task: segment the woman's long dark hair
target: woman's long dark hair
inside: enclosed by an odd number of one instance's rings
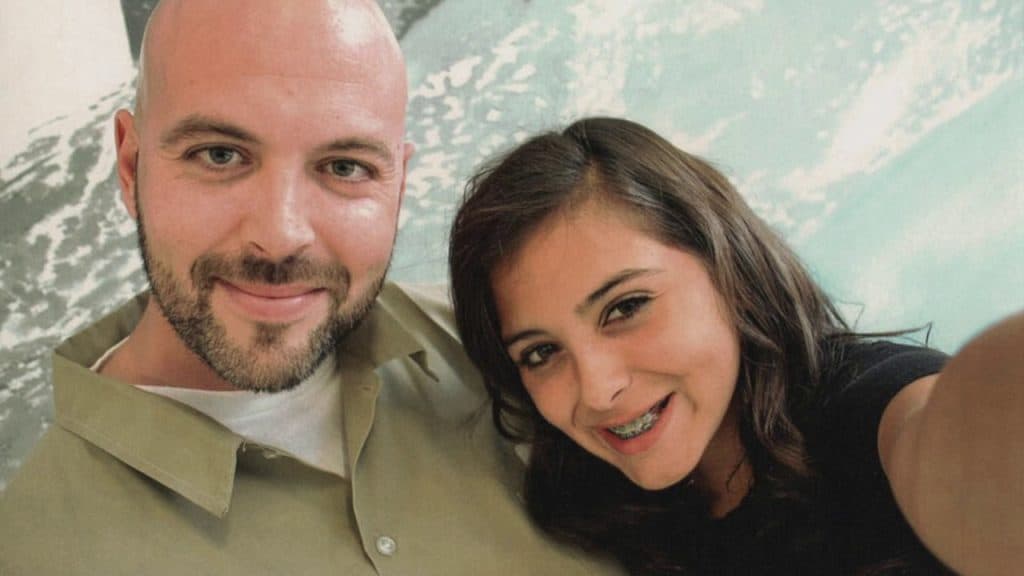
[[[538,414],[503,346],[491,283],[492,271],[513,256],[534,230],[554,214],[571,210],[592,198],[609,203],[655,238],[699,256],[727,305],[740,336],[741,364],[734,400],[739,409],[740,433],[760,494],[769,501],[799,503],[809,499],[817,484],[797,418],[814,399],[826,354],[822,343],[853,336],[837,310],[785,243],[753,212],[724,176],[703,160],[681,151],[644,126],[620,119],[590,118],[575,122],[561,132],[550,132],[534,137],[480,171],[471,179],[451,230],[449,262],[456,321],[469,356],[481,370],[493,401],[493,421],[508,438],[533,444],[527,475],[527,504],[532,515],[545,530],[589,548],[613,553],[633,571],[686,573],[686,542],[696,541],[704,506],[693,490],[682,484],[652,493],[636,487],[617,470],[582,450]]]

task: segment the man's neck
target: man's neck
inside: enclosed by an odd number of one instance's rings
[[[231,391],[237,389],[217,375],[206,363],[187,347],[159,309],[155,301],[151,298],[138,324],[126,340],[100,368],[99,372],[105,376],[136,385],[161,386],[198,389],[216,391]]]

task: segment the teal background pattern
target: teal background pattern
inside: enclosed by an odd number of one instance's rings
[[[785,0],[398,0],[381,2],[407,55],[410,83],[408,134],[416,145],[391,277],[401,280],[430,283],[445,280],[446,228],[473,167],[540,130],[556,128],[582,115],[620,115],[647,124],[684,149],[707,158],[725,172],[760,215],[791,242],[852,323],[862,330],[886,330],[931,324],[929,343],[950,353],[986,324],[1024,306],[1024,3],[1014,0],[927,0],[812,2]],[[152,0],[93,0],[89,18],[67,26],[71,8],[53,1],[51,18],[37,17],[28,0],[13,0],[0,8],[0,71],[5,79],[0,114],[7,127],[0,143],[0,489],[51,420],[48,349],[144,287],[132,226],[117,201],[111,116],[118,107],[130,106],[138,37]],[[60,88],[68,70],[96,79],[95,86]]]

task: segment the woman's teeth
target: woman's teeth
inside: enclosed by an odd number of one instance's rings
[[[667,403],[667,400],[660,402],[638,418],[622,425],[608,428],[611,432],[621,439],[626,440],[636,437],[650,430],[658,420],[662,411]]]

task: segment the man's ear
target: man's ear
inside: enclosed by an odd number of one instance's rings
[[[415,152],[415,145],[411,142],[406,141],[403,145],[403,165],[402,178],[400,190],[399,207],[404,199],[407,178],[408,174],[408,165],[411,158]]]
[[[122,202],[132,219],[138,219],[138,208],[136,204],[135,188],[137,184],[138,168],[138,153],[139,147],[135,119],[129,111],[122,109],[116,113],[114,120],[115,141],[117,152],[117,170]]]

